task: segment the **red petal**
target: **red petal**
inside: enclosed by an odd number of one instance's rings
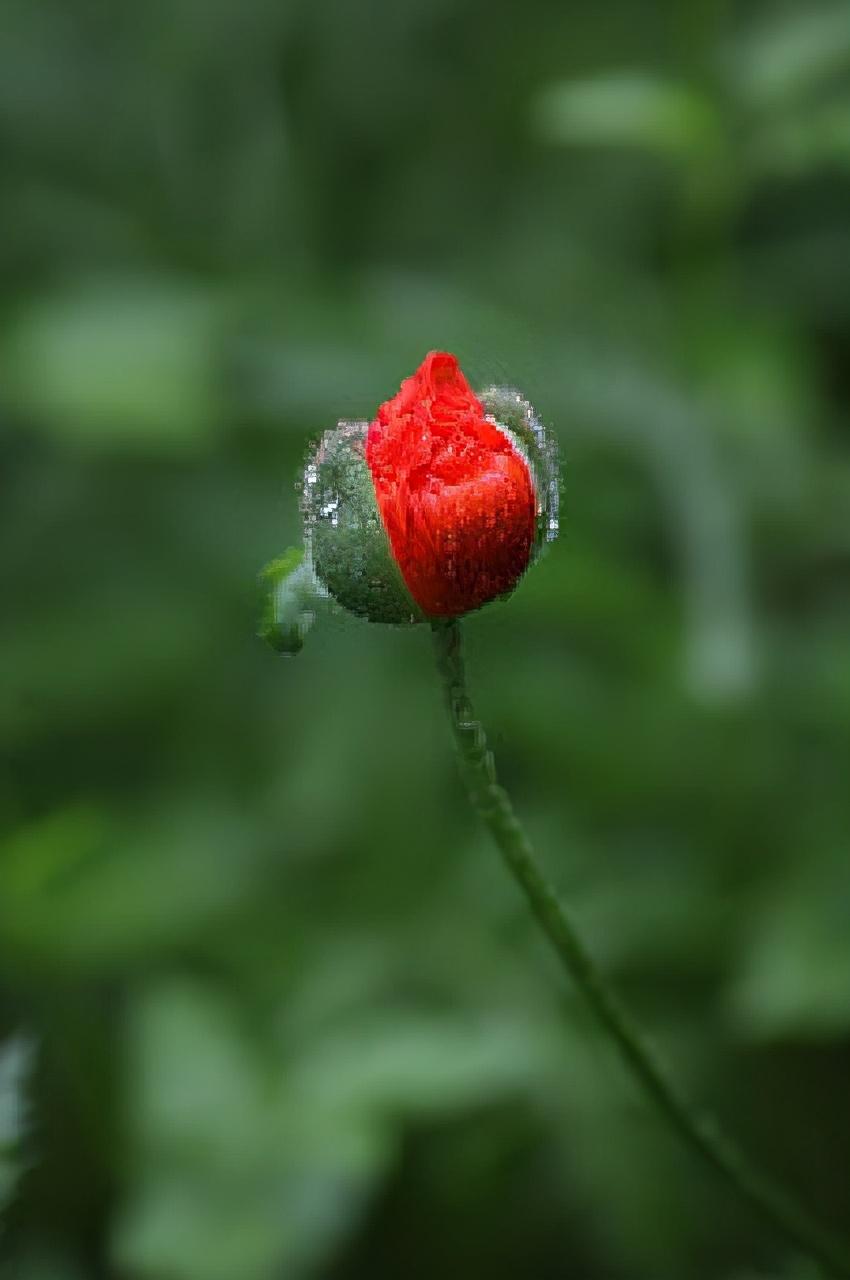
[[[528,566],[534,537],[536,496],[528,465],[507,435],[485,419],[484,410],[451,354],[432,351],[413,376],[405,380],[396,396],[382,405],[367,435],[366,456],[391,549],[410,593],[429,616],[451,616],[469,611],[510,590]]]

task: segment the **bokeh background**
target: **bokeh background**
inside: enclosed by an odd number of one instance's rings
[[[292,661],[256,641],[258,568],[299,538],[296,476],[311,438],[339,417],[368,417],[432,347],[456,351],[475,386],[502,380],[521,385],[558,436],[564,461],[562,537],[513,597],[467,625],[473,689],[513,797],[587,940],[688,1090],[835,1227],[850,1227],[850,363],[850,6],[836,4],[526,0],[151,0],[2,0],[0,7],[0,1189],[2,1280],[525,1280],[812,1280],[818,1273],[739,1203],[663,1129],[575,999],[462,799],[426,635],[331,618]]]

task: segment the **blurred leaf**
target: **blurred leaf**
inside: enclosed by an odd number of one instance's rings
[[[772,8],[759,24],[737,39],[729,59],[734,84],[741,99],[759,110],[774,111],[795,103],[808,93],[821,87],[837,74],[850,69],[850,9],[840,0],[826,5],[786,6],[785,12]]]
[[[821,168],[832,166],[839,169],[850,168],[850,101],[844,100],[819,107],[786,120],[775,123],[753,142],[754,163],[767,172],[790,177],[804,176]]]
[[[216,363],[221,320],[221,306],[208,291],[190,283],[177,281],[84,281],[63,293],[29,302],[11,323],[0,342],[6,373],[4,395],[16,412],[61,437],[87,446],[190,450],[207,446],[221,423],[222,395]]]
[[[69,966],[85,968],[119,965],[185,940],[193,931],[231,910],[251,889],[252,859],[244,828],[230,817],[215,816],[207,802],[156,818],[124,825],[94,808],[69,808],[21,828],[0,845],[0,941],[8,962],[63,970]]]
[[[637,147],[666,154],[687,156],[701,154],[717,145],[720,137],[719,121],[712,104],[694,88],[644,74],[622,73],[554,84],[543,90],[534,104],[534,118],[538,132],[545,140],[576,145]]]
[[[277,1268],[294,1277],[308,1273],[363,1210],[364,1196],[393,1153],[389,1117],[479,1104],[489,1096],[528,1085],[541,1060],[522,1025],[462,1024],[446,1017],[419,1018],[397,1011],[328,1030],[291,1063],[268,1064],[240,1030],[231,1010],[209,990],[185,983],[150,991],[136,1014],[130,1062],[140,1177],[121,1216],[115,1243],[116,1258],[138,1276],[167,1274],[183,1280],[230,1280],[236,1267],[245,1280],[263,1280]]]
[[[360,1019],[357,1026],[321,1040],[314,1059],[309,1053],[298,1065],[293,1080],[317,1114],[341,1106],[410,1113],[444,1111],[450,1108],[483,1104],[490,1096],[528,1085],[540,1063],[539,1045],[529,1028],[515,1022],[456,1022],[446,1017],[430,1019],[409,1014],[402,1010],[391,1010],[379,1017]]]
[[[840,848],[815,854],[809,852],[809,862],[789,868],[754,914],[739,976],[729,998],[742,1027],[755,1039],[771,1039],[784,1036],[820,1039],[846,1035],[850,1029],[850,936],[846,927],[850,912],[850,872],[843,843]]]

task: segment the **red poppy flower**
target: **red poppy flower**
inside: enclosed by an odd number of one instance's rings
[[[393,398],[381,405],[373,422],[340,422],[321,438],[306,467],[304,482],[305,556],[294,573],[288,557],[271,567],[272,597],[266,635],[281,648],[296,649],[310,613],[310,591],[328,594],[348,609],[375,622],[417,622],[463,614],[512,591],[539,548],[557,530],[557,465],[554,451],[529,403],[514,389],[496,387],[474,394],[453,355],[433,351]]]

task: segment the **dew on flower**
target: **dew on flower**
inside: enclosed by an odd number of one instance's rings
[[[530,403],[515,387],[491,386],[479,395],[487,413],[488,419],[511,435],[531,470],[538,499],[537,512],[537,543],[550,543],[556,538],[559,530],[558,515],[560,496],[559,461],[556,441],[548,432]]]
[[[432,351],[396,395],[379,407],[373,420],[340,421],[321,436],[304,469],[301,493],[305,546],[309,567],[331,598],[349,610],[376,622],[407,623],[457,616],[509,595],[543,546],[558,533],[558,495],[557,450],[528,402],[515,388],[494,387],[476,396],[453,355]]]

